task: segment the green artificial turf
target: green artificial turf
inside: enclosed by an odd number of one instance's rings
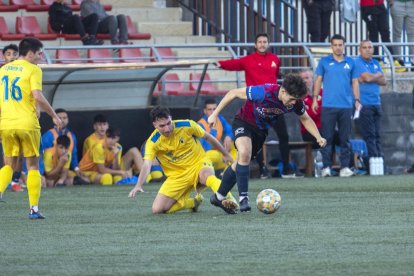
[[[414,268],[414,177],[409,175],[402,176],[366,177],[284,180],[274,178],[270,180],[251,180],[250,185],[252,212],[228,216],[221,210],[209,204],[210,191],[204,192],[205,202],[200,206],[198,214],[185,211],[169,215],[151,215],[151,206],[159,185],[151,184],[145,186],[145,193],[139,194],[136,199],[126,198],[131,186],[102,187],[94,186],[48,189],[42,190],[41,212],[46,216],[46,220],[31,221],[27,218],[28,206],[26,193],[12,193],[8,191],[4,196],[7,203],[0,203],[0,275],[23,274],[37,275],[84,274],[204,275],[413,275]],[[271,215],[262,214],[254,207],[256,194],[264,188],[274,188],[282,195],[282,205],[278,212]]]

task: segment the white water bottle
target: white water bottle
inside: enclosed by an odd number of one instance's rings
[[[314,159],[314,163],[315,177],[317,178],[321,177],[322,167],[323,169],[323,164],[320,160],[318,163],[317,159]]]
[[[378,158],[378,175],[384,175],[384,162],[382,157],[378,157],[377,160]]]
[[[370,175],[377,175],[377,159],[376,157],[372,157],[370,158],[369,159],[369,165]]]

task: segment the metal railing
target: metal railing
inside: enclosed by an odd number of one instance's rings
[[[147,60],[150,63],[152,58],[158,61],[208,59],[212,61],[233,58],[239,58],[238,52],[244,52],[239,49],[249,49],[254,50],[254,43],[208,43],[191,45],[177,44],[141,45],[113,46],[73,46],[45,47],[45,63],[55,63],[60,62],[54,56],[55,51],[59,49],[75,49],[81,52],[81,58],[73,63],[88,62],[93,61],[85,57],[87,49],[112,49],[112,57],[99,59],[95,58],[93,62],[105,61],[110,60],[118,62],[122,59],[118,55],[116,50],[123,48],[140,48],[145,56],[136,57],[137,61]],[[272,43],[271,48],[278,51],[278,55],[281,61],[281,74],[308,68],[315,70],[319,58],[327,54],[330,45],[326,43],[317,44],[313,43]],[[385,55],[378,57],[386,62],[386,79],[391,82],[391,90],[396,91],[396,81],[410,81],[414,80],[414,74],[402,74],[396,73],[396,67],[392,61],[397,57],[391,55],[386,46],[405,46],[414,44],[390,43],[388,44],[381,43],[376,44]],[[210,81],[216,84],[234,82],[236,87],[241,87],[244,77],[244,72],[237,72],[235,78],[231,79],[227,78],[214,78]],[[180,55],[164,57],[159,52],[159,48],[171,48],[175,51],[186,49],[185,54],[181,51]],[[353,57],[358,55],[358,43],[348,43],[346,46],[346,53]],[[214,49],[219,54],[212,56],[196,50],[201,48],[206,49]],[[204,70],[204,67],[198,67],[196,66],[188,69],[178,68],[173,70],[198,71]],[[407,63],[406,67],[407,71],[414,71],[413,65]],[[221,70],[209,65],[208,72]],[[190,80],[183,79],[178,82],[190,84]],[[154,56],[148,55],[151,50]],[[165,87],[164,79],[161,87]],[[131,57],[131,61],[136,61]],[[66,60],[59,60],[61,62]],[[199,54],[194,53],[199,52]]]

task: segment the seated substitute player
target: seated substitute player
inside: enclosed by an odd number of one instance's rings
[[[56,143],[53,147],[49,148],[44,151],[44,158],[46,183],[47,187],[51,187],[72,186],[74,178],[69,171],[69,169],[72,157],[71,153],[69,149],[71,142],[70,138],[65,135],[61,135],[56,139]]]
[[[195,212],[202,200],[201,194],[197,194],[195,198],[190,198],[190,194],[194,188],[198,193],[206,186],[211,188],[213,191],[217,191],[221,181],[215,176],[213,167],[211,161],[207,158],[198,138],[202,138],[206,140],[223,153],[223,158],[228,162],[233,161],[230,155],[224,148],[217,139],[202,129],[198,124],[191,120],[172,120],[170,112],[166,107],[155,107],[151,112],[151,116],[154,128],[156,128],[147,141],[145,149],[144,163],[140,176],[136,185],[129,193],[129,197],[135,197],[137,192],[144,192],[142,187],[147,176],[150,172],[153,158],[158,159],[167,178],[160,188],[152,206],[152,210],[153,214],[170,213],[185,209],[191,209]],[[227,198],[222,201],[230,207],[224,210],[231,212],[238,207],[231,199],[231,193]]]
[[[83,146],[83,155],[97,143],[103,143],[106,137],[106,132],[109,127],[108,121],[104,115],[99,114],[94,117],[94,122],[93,127],[95,131],[89,136],[85,140]],[[126,167],[122,169],[128,170],[132,167],[133,173],[137,174],[141,171],[142,163],[143,162],[141,153],[137,147],[132,147],[127,151],[123,157],[123,163]]]
[[[240,211],[246,212],[251,210],[248,199],[248,184],[250,171],[249,168],[250,161],[258,152],[262,147],[265,140],[268,134],[268,127],[282,114],[290,112],[294,112],[299,116],[301,122],[310,133],[314,136],[321,147],[325,146],[326,140],[322,138],[315,124],[306,112],[304,104],[301,99],[306,95],[307,91],[306,85],[299,75],[293,74],[287,74],[281,86],[274,84],[268,84],[257,86],[252,86],[230,90],[224,97],[219,104],[217,108],[208,119],[209,123],[214,125],[221,110],[237,98],[247,100],[236,115],[233,124],[233,128],[235,143],[238,152],[236,161],[224,172],[223,178],[218,192],[212,195],[210,201],[213,205],[223,208],[223,204],[224,196],[230,191],[237,181],[239,193]]]
[[[214,137],[223,144],[224,148],[229,152],[233,159],[235,159],[237,152],[233,144],[232,138],[233,138],[231,126],[226,120],[223,116],[219,115],[219,119],[215,126],[210,126],[207,121],[208,118],[213,112],[217,107],[217,102],[213,99],[207,99],[205,102],[203,112],[204,113],[202,117],[198,122],[198,123],[203,129]],[[203,139],[200,139],[202,145],[205,151],[207,156],[213,163],[214,168],[217,172],[219,170],[223,170],[228,166],[223,161],[223,156],[220,151],[216,149],[207,141]]]
[[[9,63],[0,69],[0,76],[2,80],[0,84],[1,123],[0,127],[4,150],[5,160],[5,164],[0,171],[0,200],[6,188],[12,179],[13,171],[16,167],[17,161],[21,152],[26,159],[28,169],[27,184],[30,210],[29,219],[45,219],[38,209],[41,187],[41,177],[39,169],[40,127],[38,118],[40,114],[40,107],[55,120],[58,126],[61,126],[61,121],[45,98],[42,93],[42,71],[36,64],[41,60],[43,44],[37,38],[24,38],[19,45],[19,59]]]
[[[132,176],[130,167],[126,167],[125,171],[122,167],[122,147],[118,142],[120,138],[120,131],[109,128],[106,132],[106,136],[103,143],[97,143],[84,154],[79,164],[80,170],[87,176],[92,183],[98,183],[104,185],[112,185],[124,178],[128,178]]]

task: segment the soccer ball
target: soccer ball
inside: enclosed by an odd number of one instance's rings
[[[281,204],[281,198],[278,192],[272,189],[265,189],[260,192],[257,197],[256,201],[256,205],[258,209],[262,212],[266,214],[271,214],[277,211],[279,208]]]

